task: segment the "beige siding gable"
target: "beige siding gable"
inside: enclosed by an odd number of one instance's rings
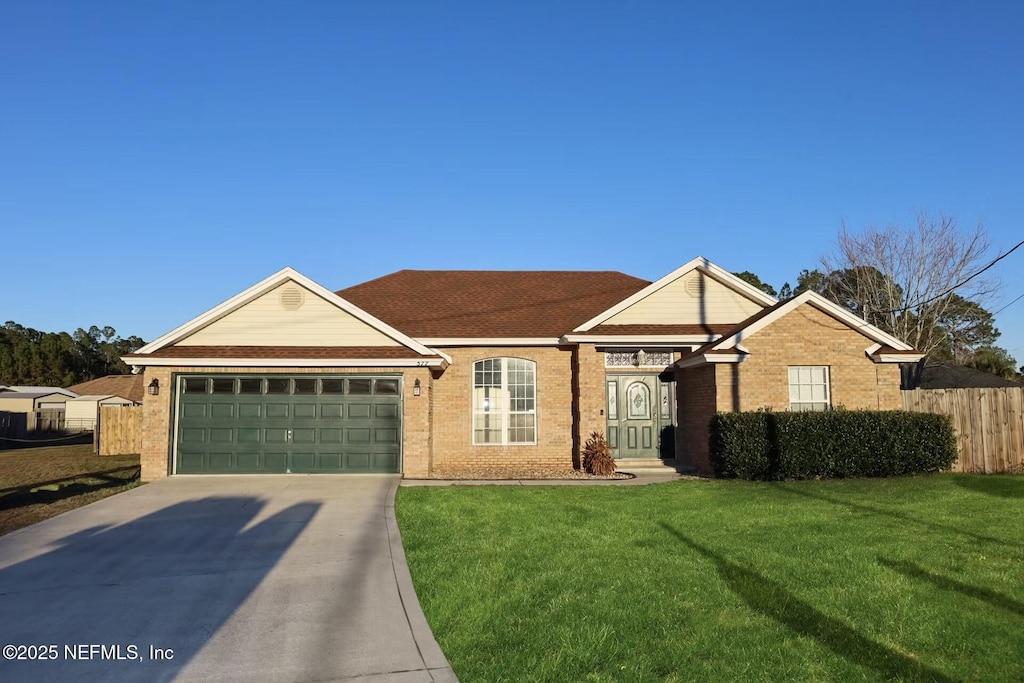
[[[762,310],[765,306],[750,299],[700,270],[694,269],[604,321],[603,325],[652,324],[678,325],[691,324],[738,323]]]
[[[301,285],[289,280],[177,342],[181,346],[401,346],[400,343]]]

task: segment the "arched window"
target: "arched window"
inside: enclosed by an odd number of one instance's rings
[[[475,362],[473,376],[473,443],[481,445],[536,444],[536,364],[532,361],[515,358],[492,358]]]

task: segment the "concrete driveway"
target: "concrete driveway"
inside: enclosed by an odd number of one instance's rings
[[[455,681],[455,677],[429,630],[412,587],[394,515],[395,476],[180,476],[152,483],[0,538],[0,645],[26,646],[13,653],[38,661],[9,660],[10,647],[0,662],[0,680],[221,681]]]

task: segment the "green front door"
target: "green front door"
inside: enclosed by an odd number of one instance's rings
[[[616,459],[641,458],[649,459],[673,457],[674,443],[672,384],[661,381],[656,374],[628,374],[616,375],[608,374],[606,378],[607,416],[607,439]]]
[[[175,473],[277,473],[400,472],[401,438],[401,379],[397,377],[282,375],[183,375],[176,378],[177,401]]]

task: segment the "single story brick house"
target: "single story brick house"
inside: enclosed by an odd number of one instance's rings
[[[921,353],[810,291],[781,303],[704,258],[696,258],[654,283],[617,272],[553,271],[400,271],[334,293],[288,267],[127,356],[125,362],[144,373],[142,476],[148,480],[181,473],[324,473],[391,472],[414,478],[472,476],[475,470],[567,469],[578,463],[582,444],[592,431],[605,432],[621,467],[674,458],[679,466],[708,473],[708,421],[717,410],[897,409],[901,406],[899,363],[919,360]]]

